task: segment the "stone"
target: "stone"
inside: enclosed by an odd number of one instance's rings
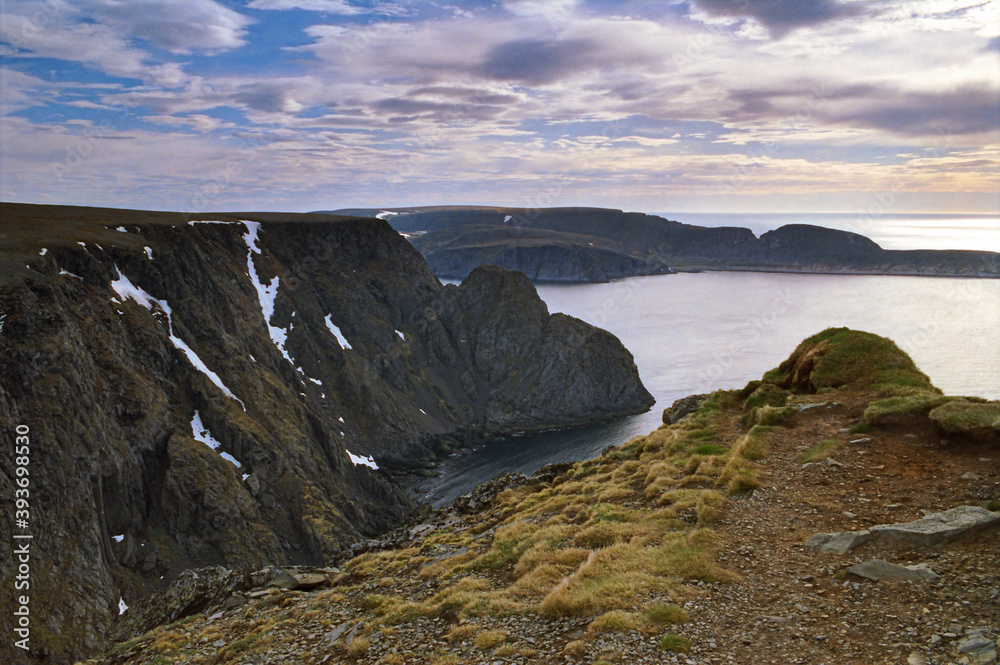
[[[866,562],[848,567],[846,573],[874,581],[894,580],[930,581],[940,577],[925,565],[907,566],[899,566],[877,558]]]
[[[694,394],[674,401],[672,405],[664,410],[662,416],[662,423],[669,425],[674,424],[698,410],[701,406],[708,398],[710,394]]]
[[[993,642],[987,639],[980,634],[974,634],[965,637],[958,641],[955,649],[960,653],[976,653],[990,649],[995,646]]]
[[[866,542],[871,539],[871,532],[866,530],[856,532],[822,533],[816,534],[803,543],[804,548],[824,553],[842,555]]]
[[[943,512],[929,514],[922,519],[906,523],[873,526],[870,530],[878,538],[907,543],[927,547],[931,547],[948,542],[969,533],[1000,527],[1000,514],[977,506],[960,506]]]
[[[349,621],[339,625],[326,634],[326,638],[332,646],[353,624],[353,622]]]
[[[235,593],[226,599],[223,606],[227,609],[232,609],[244,606],[248,601],[247,596],[240,593]]]
[[[311,590],[329,585],[330,581],[326,575],[318,573],[309,573],[297,572],[290,575],[294,581],[294,586],[288,588],[295,590]]]
[[[927,665],[928,661],[925,657],[917,652],[913,652],[909,654],[907,661],[907,665]]]

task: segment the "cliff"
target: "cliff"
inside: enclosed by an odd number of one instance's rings
[[[419,254],[384,222],[344,217],[263,213],[191,215],[121,210],[3,204],[0,231],[0,431],[29,430],[30,521],[16,524],[11,510],[0,521],[6,543],[13,533],[32,535],[30,581],[32,658],[64,663],[100,649],[118,610],[165,586],[184,569],[215,564],[244,568],[275,564],[319,564],[361,538],[375,536],[403,520],[413,507],[384,471],[421,467],[450,448],[498,433],[573,425],[644,411],[653,401],[641,384],[631,356],[614,336],[567,316],[550,315],[525,276],[494,268],[475,270],[461,286],[441,286]],[[0,456],[0,494],[12,498],[20,460],[9,445]],[[12,559],[1,562],[3,607],[15,607]],[[12,643],[9,612],[3,617],[5,651]]]
[[[528,209],[461,206],[385,209],[356,209],[353,213],[388,219],[395,228],[410,238],[439,276],[462,277],[476,266],[489,262],[515,266],[538,279],[581,282],[604,281],[620,277],[697,270],[731,270],[853,274],[887,274],[968,277],[1000,277],[1000,253],[976,251],[946,250],[899,251],[882,249],[870,239],[854,233],[801,224],[787,225],[757,237],[748,229],[736,227],[703,227],[671,221],[652,215],[597,208],[562,208]]]

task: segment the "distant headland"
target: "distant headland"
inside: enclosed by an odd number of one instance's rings
[[[526,273],[534,282],[604,282],[625,277],[699,271],[744,271],[1000,278],[1000,253],[968,250],[887,250],[861,234],[803,224],[790,224],[757,236],[749,229],[738,227],[705,227],[673,221],[658,216],[603,208],[571,207],[534,209],[474,206],[432,206],[426,207],[346,209],[331,212],[386,219],[395,229],[409,238],[439,277],[464,279],[478,265],[493,264]]]

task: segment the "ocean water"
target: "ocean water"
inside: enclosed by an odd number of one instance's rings
[[[721,388],[739,388],[782,362],[803,339],[826,328],[844,326],[892,338],[946,394],[1000,398],[1000,280],[891,276],[808,275],[769,273],[707,272],[631,278],[608,284],[539,285],[537,290],[552,312],[565,312],[615,333],[633,354],[643,383],[658,401],[650,412],[603,425],[498,440],[443,461],[439,478],[423,480],[412,488],[415,495],[435,505],[443,505],[491,477],[510,472],[531,473],[547,463],[592,458],[609,445],[618,445],[660,426],[662,410],[680,397]],[[890,249],[889,237],[901,238],[895,248],[941,248],[923,241],[945,230],[931,226],[911,235],[883,227],[881,244]],[[990,225],[965,224],[967,235],[988,237],[997,230]],[[758,233],[791,221],[756,220],[751,228]],[[948,231],[957,244],[978,243],[977,249],[988,243]],[[908,219],[906,226],[917,228],[922,220]]]

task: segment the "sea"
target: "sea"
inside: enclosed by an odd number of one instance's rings
[[[494,476],[514,472],[530,474],[546,464],[592,458],[610,445],[619,445],[660,426],[662,411],[678,398],[723,388],[739,388],[781,363],[803,339],[826,328],[844,326],[886,336],[895,341],[946,394],[1000,399],[1000,280],[925,277],[825,275],[742,272],[705,272],[629,278],[606,284],[537,284],[537,290],[552,312],[563,312],[611,331],[632,352],[643,383],[657,401],[650,412],[605,424],[497,439],[441,461],[438,477],[423,479],[410,488],[416,498],[440,507]],[[887,249],[976,249],[1000,252],[1000,215],[898,215],[865,222],[854,215],[656,213],[669,219],[705,226],[744,226],[759,234],[788,223],[806,223],[862,233]]]

